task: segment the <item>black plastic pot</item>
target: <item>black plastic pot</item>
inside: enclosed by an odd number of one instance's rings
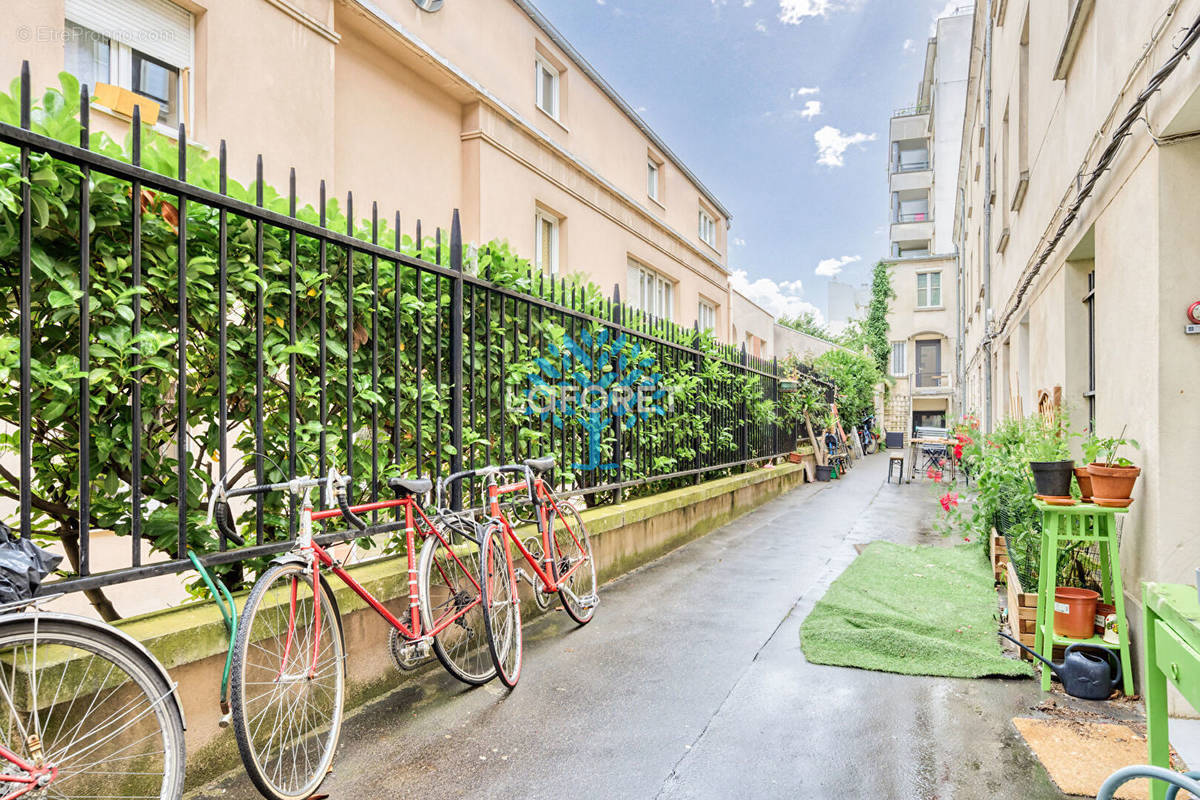
[[[833,468],[831,465],[817,465],[816,470],[816,480],[820,482],[827,482],[831,481]]]
[[[1030,461],[1030,466],[1032,470],[1037,494],[1045,496],[1062,497],[1070,496],[1074,464],[1073,460],[1045,462]]]

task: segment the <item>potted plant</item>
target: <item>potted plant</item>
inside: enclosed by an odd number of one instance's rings
[[[1128,445],[1138,449],[1138,443],[1134,440],[1124,438],[1125,429],[1123,428],[1120,436],[1112,438],[1097,438],[1087,468],[1091,484],[1093,502],[1100,506],[1113,507],[1126,507],[1132,503],[1131,493],[1141,469],[1133,465],[1129,459],[1119,455],[1120,447]]]
[[[1034,479],[1037,494],[1042,497],[1069,498],[1071,494],[1071,479],[1073,472],[1074,462],[1070,457],[1066,439],[1058,421],[1050,422],[1040,419],[1032,426],[1025,446],[1026,454]]]

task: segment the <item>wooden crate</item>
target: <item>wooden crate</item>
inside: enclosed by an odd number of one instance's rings
[[[1009,634],[1030,648],[1034,648],[1038,596],[1036,592],[1031,593],[1023,591],[1020,581],[1011,563],[1006,563],[1004,570],[1006,581]],[[1054,660],[1060,659],[1064,648],[1057,645],[1054,649]],[[1022,650],[1021,657],[1030,661],[1034,659]]]
[[[994,527],[991,532],[990,543],[990,556],[994,574],[994,581],[997,583],[1004,579],[1006,566],[1008,562],[1006,539],[995,532]]]

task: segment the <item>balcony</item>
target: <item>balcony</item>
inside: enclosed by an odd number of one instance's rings
[[[936,373],[930,372],[918,371],[909,375],[910,391],[913,396],[933,397],[942,396],[948,396],[952,395],[951,374],[943,372]]]
[[[923,160],[914,160],[902,163],[894,163],[892,172],[898,174],[927,170],[931,168],[930,162],[926,156]]]
[[[924,215],[923,219],[910,219],[906,217],[917,217],[913,214],[900,214],[892,224],[890,230],[890,241],[903,243],[918,242],[923,242],[926,251],[920,255],[928,255],[929,242],[933,239],[933,224],[931,215]],[[905,246],[905,249],[922,249],[919,247],[911,247]]]
[[[921,104],[895,109],[892,114],[892,118],[915,116],[929,113],[931,107],[927,104]]]

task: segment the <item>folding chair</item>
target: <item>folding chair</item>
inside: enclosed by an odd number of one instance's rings
[[[903,432],[886,432],[885,437],[885,444],[888,451],[889,462],[887,482],[890,483],[893,467],[898,464],[899,470],[898,483],[902,484],[904,480],[904,471],[906,458],[905,451],[905,436]]]

